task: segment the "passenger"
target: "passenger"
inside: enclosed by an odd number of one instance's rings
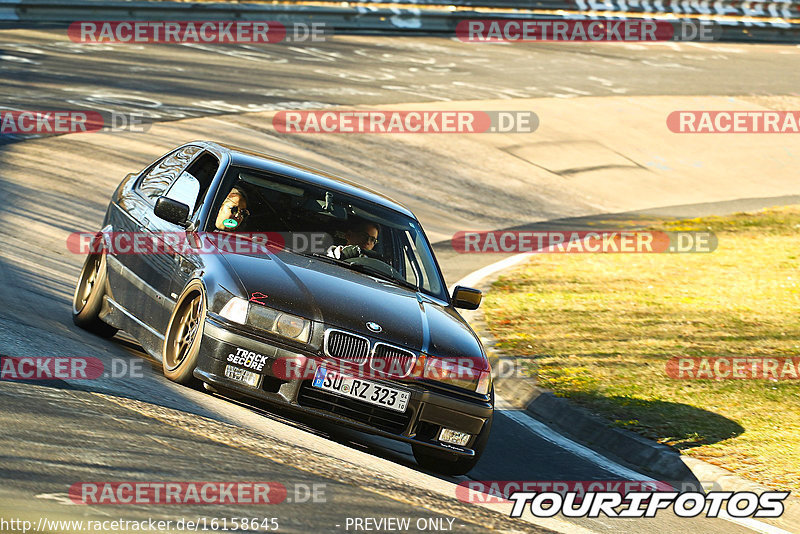
[[[327,256],[338,259],[350,259],[358,257],[362,255],[362,250],[372,250],[378,242],[379,228],[376,224],[368,221],[364,221],[350,228],[347,232],[345,236],[347,243],[346,245],[333,246],[328,249]]]
[[[216,230],[227,231],[235,231],[249,214],[247,207],[247,197],[244,191],[234,186],[223,202],[220,208],[216,219],[215,226]]]

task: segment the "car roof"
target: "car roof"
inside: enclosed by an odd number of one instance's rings
[[[196,141],[188,145],[199,145],[220,156],[226,154],[231,158],[231,164],[264,170],[303,181],[330,190],[350,195],[398,212],[416,219],[413,213],[407,208],[398,202],[378,192],[336,175],[283,158],[221,143],[206,141]]]

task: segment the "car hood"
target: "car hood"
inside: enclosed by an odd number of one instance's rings
[[[225,258],[241,281],[248,298],[258,293],[267,295],[259,300],[269,307],[303,316],[331,327],[339,328],[372,338],[441,357],[473,358],[476,366],[488,368],[479,341],[457,312],[424,294],[318,259],[283,252],[278,254],[259,255],[227,254]],[[379,333],[374,333],[367,329],[367,322],[377,323],[383,330]]]

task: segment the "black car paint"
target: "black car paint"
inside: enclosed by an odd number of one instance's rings
[[[222,389],[300,409],[298,398],[302,380],[279,384],[277,392],[258,391],[225,378],[222,371],[227,354],[239,347],[276,354],[280,351],[322,359],[322,329],[333,327],[442,358],[470,358],[480,368],[490,368],[479,340],[444,294],[441,298],[408,289],[314,258],[283,252],[262,256],[191,253],[108,255],[106,299],[100,317],[108,323],[131,333],[153,357],[160,360],[164,334],[177,297],[190,280],[202,281],[211,324],[228,339],[213,339],[205,333],[195,376]],[[400,432],[386,433],[348,418],[303,407],[304,411],[334,419],[358,429],[469,456],[473,450],[435,442],[434,436],[417,436],[424,423],[445,425],[475,434],[491,416],[494,402],[493,393],[482,395],[423,380],[408,381],[388,380],[412,389],[413,395],[409,410],[410,423]],[[409,210],[391,200],[336,177],[275,158],[205,142],[190,143],[215,156],[221,164],[203,202],[192,217],[188,234],[199,241],[205,239],[202,232],[192,234],[191,229],[212,230],[212,210],[219,191],[227,191],[233,183],[223,183],[226,169],[233,163],[308,182],[364,199],[417,220]],[[226,321],[217,314],[232,296],[248,299],[255,294],[267,295],[259,301],[279,310],[299,315],[313,321],[312,336],[307,346]],[[181,232],[185,229],[153,215],[153,201],[135,191],[140,173],[127,176],[115,192],[105,218],[103,232]],[[366,322],[376,322],[383,328],[380,334],[369,331]]]

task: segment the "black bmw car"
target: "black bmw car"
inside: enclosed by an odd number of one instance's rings
[[[138,173],[128,175],[113,194],[101,230],[94,239],[74,293],[73,316],[77,325],[104,336],[113,336],[119,328],[134,336],[149,354],[162,361],[165,376],[181,384],[199,384],[223,394],[244,396],[332,420],[356,429],[410,443],[419,465],[446,474],[464,474],[474,466],[487,442],[493,417],[494,397],[490,367],[481,343],[455,308],[476,309],[482,300],[480,291],[458,286],[450,296],[428,240],[415,216],[399,203],[340,178],[278,158],[209,142],[194,142],[175,149]]]

